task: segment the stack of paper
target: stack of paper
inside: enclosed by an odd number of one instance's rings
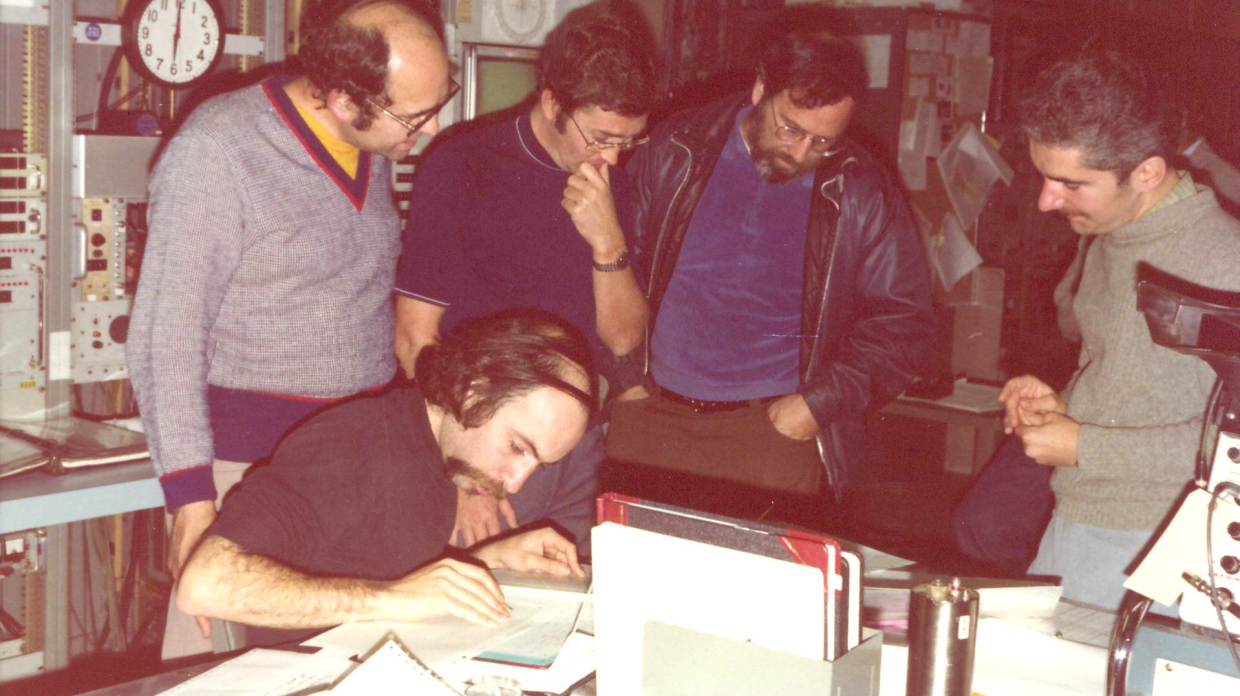
[[[366,655],[362,662],[345,675],[332,689],[330,693],[342,696],[370,696],[377,694],[400,692],[420,696],[461,696],[463,692],[454,688],[423,664],[406,649],[394,635],[389,634],[383,643]]]

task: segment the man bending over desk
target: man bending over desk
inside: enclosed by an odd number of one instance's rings
[[[499,588],[486,567],[582,575],[574,545],[549,527],[528,531],[475,548],[464,561],[442,555],[454,525],[457,489],[500,497],[517,492],[536,467],[558,461],[579,441],[595,408],[595,376],[588,345],[567,323],[552,315],[525,309],[462,322],[442,344],[424,348],[416,365],[417,385],[358,397],[321,412],[290,433],[277,448],[269,464],[257,468],[225,502],[219,516],[183,570],[177,604],[189,614],[278,629],[309,629],[370,620],[416,621],[449,614],[481,625],[500,623],[508,614]],[[210,623],[198,620],[205,635]]]

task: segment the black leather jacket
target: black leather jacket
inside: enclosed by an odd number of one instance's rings
[[[847,141],[816,170],[807,236],[803,278],[799,389],[821,429],[817,438],[828,481],[838,498],[865,463],[863,413],[879,407],[905,390],[921,367],[932,326],[929,281],[923,248],[900,192],[877,162],[860,147]],[[732,97],[708,106],[675,114],[657,128],[649,145],[641,149],[630,164],[637,195],[635,264],[646,285],[651,317],[646,339],[650,338],[693,212],[732,128],[738,110],[748,102],[746,97]],[[640,364],[644,374],[649,370],[649,339]]]

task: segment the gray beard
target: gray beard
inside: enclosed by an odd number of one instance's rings
[[[791,172],[777,166],[776,162],[782,160],[781,153],[759,150],[753,150],[751,154],[751,158],[760,176],[769,183],[779,185],[789,183],[798,179],[806,172],[792,163],[795,169]]]
[[[760,137],[757,124],[753,120],[757,112],[756,108],[742,123],[742,132],[745,138],[751,159],[760,176],[769,183],[779,185],[789,183],[798,179],[809,170],[797,166],[795,162],[784,153],[763,148],[759,145]],[[791,173],[777,166],[776,162],[782,162],[794,166]]]

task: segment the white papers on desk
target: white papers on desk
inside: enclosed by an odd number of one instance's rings
[[[996,619],[990,618],[979,620],[972,691],[989,696],[1001,694],[1005,696],[1095,696],[1106,692],[1107,651],[1101,648],[1052,637]]]
[[[533,667],[547,667],[553,663],[571,632],[582,609],[582,595],[562,595],[557,593],[508,587],[504,589],[505,600],[511,608],[512,621],[519,621],[528,625],[528,629],[501,643],[493,644],[479,654],[479,658],[526,665]]]
[[[416,623],[385,622],[344,624],[306,641],[303,645],[322,648],[327,653],[345,657],[364,654],[380,641],[391,630],[408,649],[432,669],[441,673],[455,665],[511,641],[517,641],[524,636],[545,633],[547,616],[541,613],[540,602],[505,596],[513,609],[510,620],[498,627],[488,627],[472,624],[456,617],[440,617]],[[568,618],[569,629],[558,634],[561,644],[571,628],[575,610]],[[557,620],[564,617],[556,615]]]
[[[332,689],[330,693],[342,696],[371,696],[375,694],[394,693],[411,694],[417,696],[462,696],[463,692],[448,685],[440,676],[429,670],[414,657],[394,637],[390,637],[368,655]]]
[[[438,673],[447,673],[453,666],[490,651],[526,656],[544,655],[546,664],[552,661],[575,625],[586,596],[579,592],[549,590],[550,585],[529,588],[503,585],[505,600],[512,608],[509,621],[497,627],[479,626],[455,617],[440,617],[416,623],[380,622],[341,625],[307,641],[303,645],[321,648],[328,653],[347,657],[364,654],[380,642],[389,631],[419,659]]]
[[[281,696],[299,691],[328,686],[356,664],[346,657],[263,649],[255,649],[238,657],[223,663],[163,693],[168,694],[180,694],[211,695],[236,694]]]
[[[1058,638],[1103,648],[1109,648],[1112,633],[1117,617],[1115,613],[1067,600],[1060,599],[1052,617],[1029,617],[1022,619],[1011,617],[1004,619],[1015,625]]]
[[[552,666],[546,669],[540,669],[475,660],[464,661],[448,668],[440,674],[448,681],[460,684],[488,675],[508,677],[518,682],[523,690],[528,692],[563,693],[596,670],[595,637],[581,633],[573,633],[561,646]]]
[[[606,522],[593,529],[595,616],[598,663],[598,693],[602,696],[627,696],[640,692],[643,626],[651,619],[761,645],[810,658],[821,659],[824,642],[823,576],[819,569]]]
[[[979,622],[974,661],[974,674],[971,692],[986,696],[1094,696],[1105,693],[1107,650],[1049,636],[1017,626],[996,618],[986,618]],[[907,679],[908,647],[883,643],[879,696],[904,696]]]

